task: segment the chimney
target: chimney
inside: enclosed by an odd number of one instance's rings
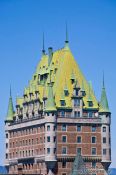
[[[50,47],[48,49],[48,67],[50,64],[52,59],[53,53],[53,49],[54,48]]]

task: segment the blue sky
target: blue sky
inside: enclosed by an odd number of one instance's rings
[[[115,135],[116,129],[115,125],[116,123],[115,109],[116,99],[116,0],[0,0],[0,129],[0,165],[2,165],[4,160],[4,144],[5,140],[4,133],[4,122],[7,111],[10,83],[12,86],[12,92],[14,104],[15,106],[15,100],[17,95],[22,95],[24,87],[26,86],[32,75],[41,56],[42,42],[42,33],[45,32],[45,45],[46,51],[49,46],[52,46],[54,50],[58,49],[64,46],[65,34],[65,23],[67,20],[68,27],[70,46],[74,56],[85,76],[87,80],[92,80],[94,90],[98,101],[100,98],[102,83],[102,72],[105,71],[105,83],[110,109],[112,113],[112,167],[116,167],[116,133]]]

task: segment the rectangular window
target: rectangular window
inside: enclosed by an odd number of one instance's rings
[[[47,154],[50,154],[50,148],[47,148]]]
[[[80,105],[80,99],[74,99],[74,107],[79,107]]]
[[[63,111],[61,111],[61,116],[64,117],[65,117],[65,112]]]
[[[50,125],[47,126],[47,131],[50,131]]]
[[[67,154],[67,149],[68,148],[64,147],[62,149],[62,154]]]
[[[103,149],[103,155],[106,155],[106,149]]]
[[[106,127],[103,127],[103,132],[106,132]]]
[[[88,112],[88,117],[91,118],[93,117],[93,112]]]
[[[6,138],[8,138],[8,132],[6,135]]]
[[[47,137],[47,142],[50,142],[50,136]]]
[[[8,148],[8,143],[6,143],[6,148]]]
[[[81,130],[81,125],[77,125],[77,131],[80,132]]]
[[[77,148],[77,154],[81,154],[81,148]]]
[[[81,136],[78,136],[77,139],[77,143],[81,143]]]
[[[96,137],[92,137],[92,143],[96,143]]]
[[[62,136],[62,142],[66,142],[67,141],[66,136]]]
[[[96,148],[92,148],[92,155],[96,155]]]
[[[61,100],[61,106],[65,106],[65,100]]]
[[[96,126],[92,126],[92,132],[96,132]]]
[[[92,162],[92,168],[96,168],[96,162]]]
[[[62,131],[66,131],[67,129],[67,128],[66,124],[62,124]]]
[[[106,137],[103,137],[103,143],[106,143]]]
[[[56,142],[56,136],[53,137],[54,142]]]
[[[62,168],[66,168],[66,161],[63,161],[62,164]]]

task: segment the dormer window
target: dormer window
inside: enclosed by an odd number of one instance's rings
[[[79,107],[80,105],[80,99],[74,99],[74,107]]]
[[[88,105],[89,107],[93,107],[93,102],[92,101],[88,101]]]
[[[66,96],[70,95],[69,94],[68,90],[64,90],[65,97]]]
[[[65,106],[65,100],[61,100],[60,103],[61,101],[61,106]]]

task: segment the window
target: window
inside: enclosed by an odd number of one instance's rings
[[[66,131],[67,129],[67,128],[66,124],[63,124],[62,127],[62,131]]]
[[[47,142],[50,142],[50,136],[47,137]]]
[[[67,149],[68,148],[64,147],[62,149],[62,154],[67,154]]]
[[[8,154],[6,152],[6,159],[8,159]]]
[[[92,162],[92,168],[96,168],[96,162]]]
[[[62,168],[66,168],[66,161],[63,161],[62,164]]]
[[[54,141],[55,143],[56,141],[56,136],[53,137]]]
[[[67,141],[66,136],[62,136],[62,142],[66,142]]]
[[[50,148],[47,148],[47,154],[50,154]]]
[[[77,139],[77,143],[81,143],[81,136],[78,136]]]
[[[74,99],[74,107],[77,107],[78,106],[79,108],[80,104],[80,99]]]
[[[96,155],[96,148],[92,148],[92,155]]]
[[[77,131],[80,132],[81,130],[81,125],[77,125]]]
[[[61,100],[61,106],[65,106],[65,100]]]
[[[47,131],[50,131],[50,125],[47,126]]]
[[[95,132],[96,130],[96,126],[92,126],[92,132]]]
[[[80,154],[81,154],[81,148],[77,148],[77,153]]]
[[[92,143],[96,143],[96,137],[92,137]]]
[[[6,143],[6,148],[8,148],[8,143]]]
[[[75,93],[77,97],[78,95],[78,90],[76,88]]]
[[[106,149],[103,149],[103,155],[106,155]]]
[[[106,127],[103,127],[103,132],[106,132]]]
[[[64,117],[65,116],[65,112],[63,111],[61,111],[61,116]]]
[[[80,111],[74,111],[74,116],[75,118],[80,117]]]
[[[88,102],[89,107],[92,107],[93,106],[93,102],[91,101]]]
[[[88,117],[91,118],[93,117],[93,112],[88,112]]]
[[[8,138],[8,132],[6,135],[6,138]]]
[[[54,148],[54,154],[56,154],[56,148]]]
[[[106,137],[103,137],[103,143],[106,143]]]
[[[56,129],[56,125],[54,125],[53,130],[54,132]]]

